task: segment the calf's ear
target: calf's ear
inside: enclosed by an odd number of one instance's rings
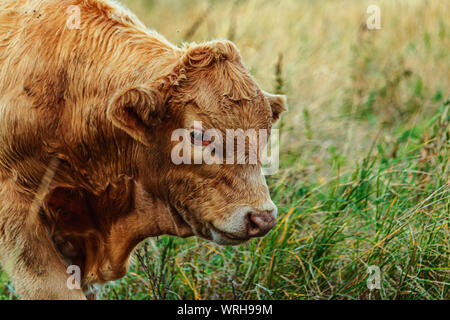
[[[264,93],[269,102],[270,105],[272,110],[272,122],[274,123],[278,121],[282,113],[287,110],[287,107],[286,96],[282,95],[275,95],[267,93]]]
[[[165,103],[160,92],[150,86],[134,86],[120,91],[114,95],[109,104],[107,110],[107,116],[114,125],[124,131],[136,140],[148,146],[150,143],[150,133],[151,127],[155,125],[164,115],[164,107]]]

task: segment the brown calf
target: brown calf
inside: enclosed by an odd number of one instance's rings
[[[164,234],[186,237],[195,235],[224,244],[236,244],[267,233],[276,221],[276,208],[270,199],[259,159],[257,164],[175,165],[171,159],[171,151],[175,145],[170,133],[179,128],[191,129],[194,121],[202,121],[204,128],[214,128],[223,132],[227,129],[269,129],[284,110],[284,98],[266,93],[260,89],[243,65],[237,49],[228,40],[176,47],[157,34],[149,31],[128,11],[104,0],[2,0],[0,6],[0,261],[11,277],[21,298],[38,299],[86,299],[84,292],[90,285],[120,278],[126,273],[129,254],[137,244],[147,237]],[[67,286],[67,265],[80,265],[82,272],[82,289],[72,289]],[[80,28],[68,28],[67,8],[76,5],[81,15]]]

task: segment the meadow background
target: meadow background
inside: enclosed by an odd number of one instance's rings
[[[157,30],[173,43],[227,38],[236,43],[248,68],[265,90],[288,95],[289,110],[280,122],[281,138],[280,171],[268,179],[274,201],[279,206],[279,222],[267,236],[236,247],[222,247],[194,237],[186,240],[164,236],[148,240],[135,251],[128,276],[107,286],[100,295],[104,299],[450,299],[450,243],[449,239],[450,197],[450,1],[430,0],[365,1],[287,0],[123,0],[149,27]],[[381,8],[381,30],[368,30],[365,23],[369,15],[366,10],[373,3]],[[381,271],[381,289],[367,289],[368,266],[377,265]],[[15,299],[16,295],[5,274],[0,272],[0,299]]]

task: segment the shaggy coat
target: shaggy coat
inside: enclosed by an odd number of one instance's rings
[[[178,128],[190,128],[192,121],[197,120],[212,128],[270,129],[284,109],[284,97],[267,94],[260,89],[243,65],[238,50],[230,41],[220,41],[176,47],[154,32],[150,31],[132,14],[108,0],[2,0],[0,4],[0,262],[12,279],[21,298],[38,299],[86,299],[85,293],[92,285],[123,277],[127,270],[129,256],[134,247],[147,237],[164,234],[185,237],[195,235],[222,243],[236,244],[267,232],[251,231],[255,226],[232,217],[243,205],[274,213],[266,205],[271,200],[259,165],[174,165],[170,160],[170,153],[175,143],[170,140],[171,132]],[[67,288],[67,265],[80,265],[82,272],[82,289]],[[73,5],[79,6],[81,17],[80,29],[67,28],[68,8]],[[257,220],[273,227],[274,219],[258,213]]]

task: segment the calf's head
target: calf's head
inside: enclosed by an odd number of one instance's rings
[[[271,199],[262,171],[260,153],[265,132],[269,136],[273,124],[285,109],[285,100],[283,96],[269,94],[260,89],[243,65],[238,51],[233,44],[227,41],[217,41],[185,48],[171,73],[149,84],[141,84],[117,93],[108,107],[108,116],[114,125],[124,131],[139,144],[135,162],[137,178],[147,192],[163,199],[169,209],[167,218],[188,225],[193,234],[223,244],[238,244],[251,238],[265,235],[276,223],[277,209]]]

